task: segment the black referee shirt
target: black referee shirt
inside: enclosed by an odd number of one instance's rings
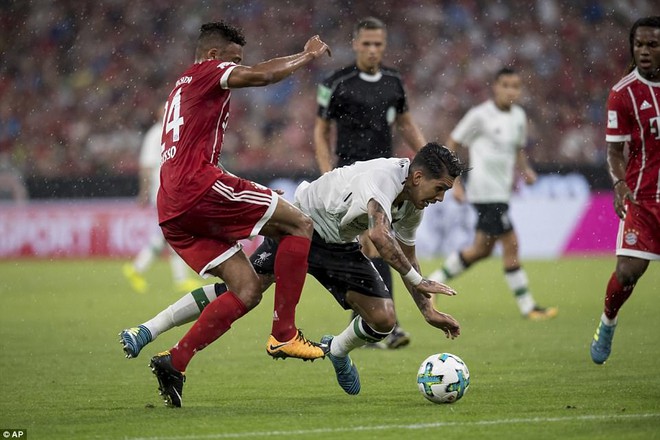
[[[380,72],[373,76],[359,71],[356,65],[351,65],[334,72],[319,85],[317,97],[319,117],[336,121],[337,129],[337,141],[336,152],[338,156],[337,167],[351,164],[357,161],[392,156],[392,143],[391,126],[397,115],[409,111],[402,80],[397,70],[381,66]]]

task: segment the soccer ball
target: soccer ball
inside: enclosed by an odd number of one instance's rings
[[[470,379],[469,371],[466,364],[457,356],[449,353],[441,353],[430,356],[422,362],[417,375],[417,382],[420,392],[430,401],[436,403],[452,403],[461,399],[469,387]]]

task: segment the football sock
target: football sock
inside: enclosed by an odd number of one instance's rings
[[[173,328],[190,322],[196,319],[205,307],[223,293],[227,291],[225,283],[217,284],[207,285],[197,289],[183,296],[177,301],[159,313],[153,318],[141,325],[148,329],[153,340],[160,334]]]
[[[170,350],[173,367],[181,372],[185,371],[188,364],[195,353],[203,349],[224,334],[230,328],[232,323],[247,313],[248,310],[239,298],[233,292],[229,291],[220,296],[205,307],[198,319],[180,341]]]
[[[525,316],[531,312],[536,305],[532,295],[529,291],[528,286],[528,279],[525,271],[521,267],[509,269],[505,269],[505,279],[510,289],[513,293],[517,302],[521,314]]]
[[[612,320],[616,318],[620,309],[632,293],[635,286],[635,284],[629,285],[621,285],[617,278],[615,273],[612,273],[606,289],[604,313],[607,318]]]
[[[604,312],[601,317],[601,321],[605,324],[609,326],[613,326],[617,324],[618,320],[617,316],[612,319],[608,318]]]
[[[386,338],[391,331],[386,333],[377,332],[372,328],[358,315],[348,326],[343,332],[333,338],[331,346],[331,354],[335,356],[342,357],[347,356],[349,352],[368,343],[373,343],[378,342]]]
[[[291,340],[297,333],[295,322],[295,310],[300,298],[306,275],[308,266],[307,260],[311,243],[309,239],[305,237],[289,235],[281,238],[275,258],[274,267],[276,282],[272,330],[271,334],[279,341],[283,342]]]

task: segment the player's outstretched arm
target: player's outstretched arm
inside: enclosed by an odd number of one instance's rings
[[[263,86],[279,82],[310,62],[315,59],[326,53],[331,54],[329,46],[316,35],[308,40],[302,52],[284,57],[280,57],[265,61],[252,66],[246,66],[240,65],[234,68],[229,77],[227,83],[230,88],[255,87]]]
[[[428,294],[439,293],[452,296],[457,292],[447,285],[423,278],[419,273],[418,268],[413,264],[403,251],[401,245],[394,237],[392,231],[391,224],[384,208],[376,200],[372,199],[368,203],[368,213],[369,225],[368,234],[370,239],[373,243],[381,257],[393,268],[400,273],[404,281],[412,286],[417,291],[425,295],[430,298]]]

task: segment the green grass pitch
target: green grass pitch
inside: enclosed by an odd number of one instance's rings
[[[363,381],[359,396],[345,395],[337,385],[329,360],[303,363],[297,360],[273,361],[265,352],[273,300],[272,291],[267,292],[260,306],[233,326],[225,336],[196,356],[188,368],[183,409],[166,409],[157,395],[157,382],[147,366],[150,354],[169,348],[188,328],[177,328],[155,340],[136,360],[124,359],[115,335],[123,328],[141,323],[180,296],[172,290],[167,264],[161,261],[147,274],[151,291],[143,296],[133,293],[121,275],[122,260],[66,261],[0,261],[0,429],[27,429],[28,439],[259,439],[263,438],[328,439],[500,438],[513,439],[641,439],[660,438],[660,267],[653,262],[622,311],[611,358],[603,367],[592,364],[587,349],[602,308],[604,288],[616,260],[609,258],[525,262],[532,290],[540,304],[559,306],[559,317],[548,322],[529,322],[521,318],[503,279],[499,258],[485,261],[451,283],[460,293],[455,298],[441,297],[440,309],[452,314],[462,324],[462,335],[453,341],[425,323],[398,279],[395,296],[401,324],[413,336],[410,347],[394,351],[359,349],[352,354]],[[421,397],[415,382],[418,366],[428,355],[439,352],[457,353],[468,365],[471,373],[471,388],[462,400],[452,405],[435,405]],[[318,340],[324,333],[337,333],[345,327],[349,317],[313,279],[309,277],[298,310],[298,324],[310,338]],[[429,273],[440,261],[424,261],[423,268]]]

